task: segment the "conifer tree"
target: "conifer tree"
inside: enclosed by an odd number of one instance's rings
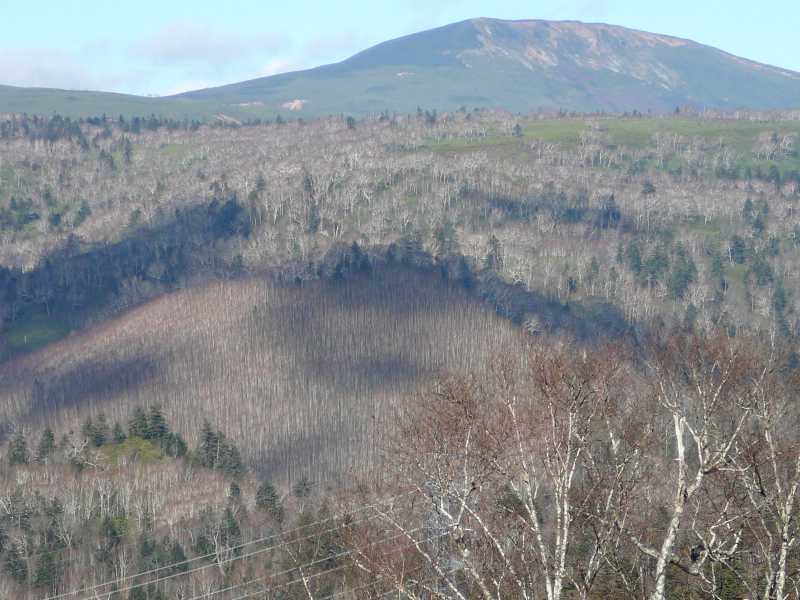
[[[489,239],[488,244],[487,254],[484,260],[484,265],[487,270],[498,271],[502,270],[504,261],[502,246],[496,236],[492,234]]]
[[[107,420],[104,414],[100,413],[98,416],[93,428],[91,440],[95,447],[99,447],[105,444],[109,439],[109,428]]]
[[[157,405],[152,405],[149,411],[149,428],[148,435],[149,439],[163,439],[169,432],[169,428],[163,415],[161,408]]]
[[[241,529],[230,506],[228,506],[225,510],[222,521],[220,525],[220,531],[222,543],[229,547],[238,546],[241,542]],[[238,550],[236,554],[240,554],[240,550]]]
[[[238,501],[241,497],[241,489],[239,485],[235,481],[230,483],[229,490],[228,494],[230,499],[234,501]]]
[[[127,437],[123,428],[117,421],[114,426],[112,435],[115,443],[123,443]]]
[[[33,586],[48,587],[52,588],[57,579],[57,564],[52,552],[46,550],[39,556],[33,578]]]
[[[206,420],[203,425],[201,430],[200,443],[197,454],[198,462],[203,466],[209,468],[213,468],[217,465],[219,450],[219,439],[218,434],[214,432],[209,422]]]
[[[129,435],[142,438],[147,439],[149,435],[149,424],[147,415],[141,407],[134,408],[134,410],[128,425]]]
[[[239,475],[244,471],[244,467],[239,450],[232,442],[225,440],[223,435],[219,432],[217,432],[218,439],[220,439],[219,446],[219,458],[216,466],[229,475]]]
[[[312,484],[308,477],[304,476],[297,481],[293,487],[292,491],[295,496],[300,499],[307,498],[311,493],[312,488]]]
[[[179,433],[171,432],[161,439],[161,447],[162,451],[166,456],[179,458],[185,456],[187,452],[187,445]]]
[[[42,464],[47,464],[49,458],[55,450],[55,440],[53,431],[48,426],[42,433],[36,454],[36,462]]]
[[[15,581],[19,583],[23,583],[27,580],[28,574],[27,564],[22,555],[16,543],[12,543],[6,554],[5,561],[5,569],[7,574]]]
[[[94,438],[94,434],[95,430],[93,421],[91,417],[87,417],[82,426],[81,433],[84,438],[90,442],[93,442]]]
[[[266,512],[272,516],[276,521],[280,522],[283,520],[284,510],[280,497],[276,489],[271,482],[266,481],[261,484],[257,490],[255,499],[257,508]]]
[[[169,551],[169,563],[173,565],[172,570],[173,573],[185,572],[190,566],[184,563],[187,560],[185,552],[183,548],[179,542],[176,539],[172,544]]]
[[[27,447],[27,443],[22,429],[18,429],[15,435],[12,439],[9,445],[8,460],[9,464],[13,466],[16,465],[28,464],[29,460],[29,456]]]
[[[446,219],[435,228],[433,235],[434,253],[440,259],[458,253],[459,247],[456,231],[454,225]]]

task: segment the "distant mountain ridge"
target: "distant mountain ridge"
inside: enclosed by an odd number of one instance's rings
[[[159,99],[160,107],[181,101],[171,108],[188,112],[222,112],[229,114],[295,113],[306,116],[342,113],[361,115],[385,110],[407,112],[421,107],[448,110],[464,107],[496,107],[518,112],[552,110],[625,112],[633,110],[667,112],[678,106],[730,110],[742,108],[769,110],[800,107],[800,73],[751,61],[693,41],[605,24],[591,24],[574,21],[507,21],[480,17],[386,41],[340,62],[298,72],[286,73]],[[4,112],[4,96],[0,93],[0,112]]]
[[[756,63],[692,41],[604,24],[588,24],[575,21],[510,21],[483,18],[464,21],[385,42],[332,65],[183,94],[187,98],[220,101],[231,104],[258,102],[276,107],[294,101],[302,101],[302,111],[360,113],[385,109],[409,111],[419,106],[452,110],[462,105],[500,107],[515,111],[530,111],[538,108],[614,112],[634,110],[664,112],[686,104],[696,108],[735,109],[739,108],[778,109],[800,105],[800,73]]]

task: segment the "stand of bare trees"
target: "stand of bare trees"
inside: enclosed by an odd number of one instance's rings
[[[398,478],[426,499],[412,508],[404,506],[381,513],[387,526],[401,532],[413,546],[415,558],[436,582],[431,588],[446,598],[634,598],[662,600],[685,593],[718,600],[741,597],[781,600],[797,597],[795,542],[800,468],[796,438],[797,382],[793,359],[771,341],[730,337],[722,333],[701,336],[679,332],[628,353],[607,347],[584,350],[567,344],[535,344],[525,355],[494,360],[489,376],[453,376],[444,378],[411,409],[395,451]],[[402,579],[378,554],[360,556],[359,568],[379,576]],[[422,542],[435,534],[444,535],[433,542]]]

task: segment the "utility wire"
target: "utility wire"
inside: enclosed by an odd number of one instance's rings
[[[383,501],[349,510],[341,514],[248,542],[226,549],[227,553],[270,540],[282,537],[321,524],[332,521],[386,504],[392,503],[398,499],[417,492],[413,491],[403,493]],[[111,580],[80,589],[66,592],[51,597],[47,600],[57,600],[96,590],[101,588],[159,572],[168,569],[172,569],[201,560],[217,557],[217,551],[186,560]],[[284,539],[280,543],[225,561],[217,562],[187,571],[172,574],[163,578],[106,593],[101,591],[101,596],[134,588],[165,579],[188,574],[206,568],[272,550],[288,542]],[[289,541],[301,541],[312,538],[341,529],[350,524],[345,524],[298,539]],[[373,519],[377,514],[357,521],[353,524]]]
[[[244,600],[260,594],[266,594],[272,591],[295,584],[303,582],[343,568],[350,565],[341,565],[341,566],[325,571],[304,577],[282,584],[275,586],[271,586],[264,590],[260,590],[235,597],[233,600]],[[350,550],[342,554],[343,556],[351,554],[357,550],[362,550],[368,547],[402,537],[419,530],[421,528],[417,528],[385,539],[375,541],[360,548]],[[208,594],[200,596],[196,596],[187,600],[201,600],[216,594],[264,580],[265,578],[260,578]],[[403,547],[393,552],[398,552],[406,549],[413,548],[420,544],[450,535],[450,532],[442,533]],[[271,577],[292,571],[287,571],[269,576]],[[328,560],[332,557],[328,557],[320,560]],[[310,566],[314,563],[312,563],[303,566]],[[295,567],[293,570],[304,567]]]

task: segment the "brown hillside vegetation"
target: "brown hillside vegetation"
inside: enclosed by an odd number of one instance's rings
[[[287,287],[256,279],[207,283],[160,297],[115,319],[4,365],[0,371],[0,402],[6,421],[34,428],[49,424],[78,426],[86,416],[103,410],[111,421],[125,421],[131,406],[160,404],[178,431],[197,433],[206,417],[239,444],[249,462],[271,477],[292,479],[300,475],[324,479],[352,468],[365,469],[378,460],[379,442],[401,400],[438,371],[480,369],[496,348],[510,351],[520,342],[513,326],[461,292],[433,278],[402,270],[343,283],[323,282]]]

